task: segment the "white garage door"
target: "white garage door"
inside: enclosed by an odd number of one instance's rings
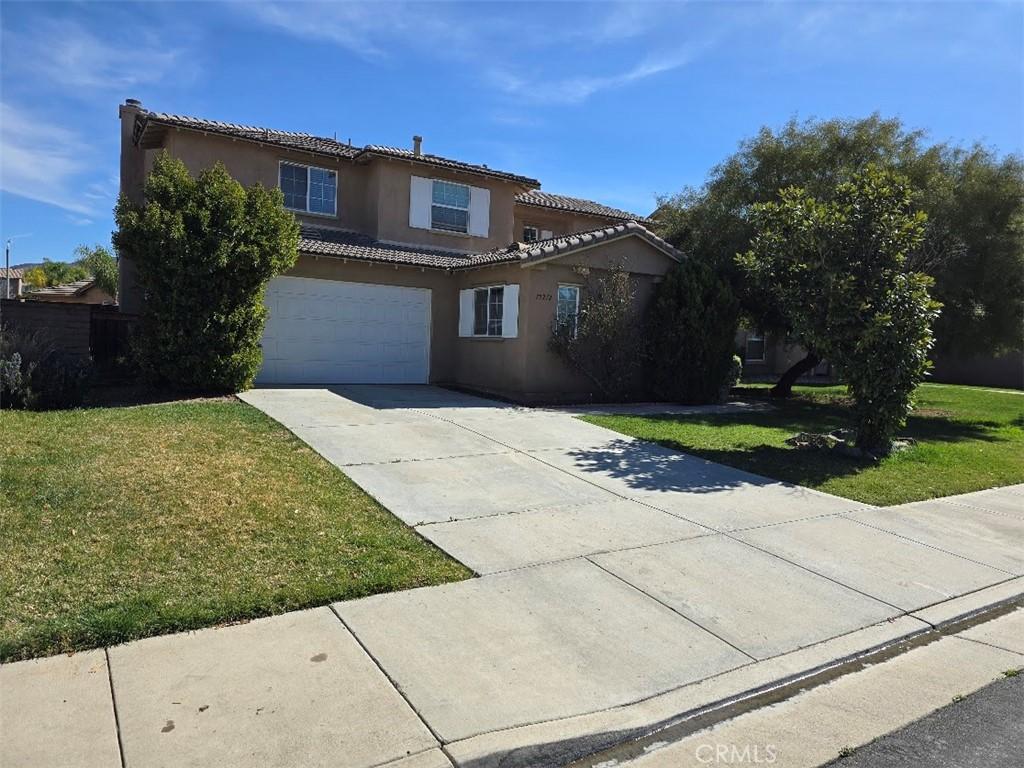
[[[263,384],[396,383],[426,383],[428,379],[430,331],[430,289],[424,289],[279,276],[269,283],[265,298],[269,313],[262,341],[264,362],[256,381]]]

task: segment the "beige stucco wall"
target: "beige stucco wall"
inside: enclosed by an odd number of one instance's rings
[[[370,168],[343,159],[276,148],[214,135],[206,135],[191,131],[170,129],[164,146],[170,155],[180,158],[194,175],[220,161],[232,177],[247,187],[258,183],[268,188],[278,188],[280,162],[289,162],[331,170],[337,173],[337,212],[334,216],[295,212],[297,219],[312,224],[354,230],[372,234],[375,210],[368,202],[367,188]]]
[[[382,158],[374,160],[370,167],[371,176],[375,179],[373,188],[376,201],[376,237],[384,241],[420,244],[442,249],[462,251],[484,251],[509,245],[512,241],[512,209],[514,197],[523,188],[508,182],[417,164],[406,161]],[[425,178],[446,180],[487,189],[490,193],[490,219],[487,237],[477,237],[456,233],[448,233],[410,227],[409,218],[411,179],[413,175]]]
[[[520,286],[519,335],[516,339],[458,338],[456,344],[455,382],[461,385],[524,401],[578,401],[600,398],[591,382],[573,370],[548,346],[555,317],[558,284],[574,284],[585,286],[588,277],[579,269],[604,270],[620,264],[629,270],[633,278],[638,309],[642,312],[652,296],[656,284],[673,263],[669,257],[638,238],[629,237],[555,260],[523,267],[517,264],[458,273],[458,289],[515,283]]]
[[[506,264],[488,268],[455,272],[374,264],[303,255],[288,275],[303,277],[430,288],[432,313],[430,382],[453,384],[514,399],[529,401],[585,400],[599,397],[590,382],[569,368],[548,346],[555,315],[558,284],[586,284],[586,278],[578,269],[603,270],[622,263],[632,272],[639,309],[647,306],[656,284],[673,262],[665,255],[638,238],[631,237],[560,259],[534,265]],[[514,284],[520,287],[518,336],[514,338],[458,337],[459,290],[470,288]]]

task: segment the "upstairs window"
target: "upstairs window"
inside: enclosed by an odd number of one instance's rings
[[[294,211],[327,215],[337,215],[337,175],[335,171],[321,168],[282,162],[280,166],[280,187],[283,193],[285,207]]]
[[[572,285],[558,284],[556,311],[556,322],[559,328],[568,327],[572,335],[575,337],[579,311],[580,289],[579,285]]]
[[[473,336],[503,336],[504,285],[474,289],[474,315]]]
[[[531,243],[539,241],[539,231],[537,227],[528,225],[523,228],[523,243]]]
[[[462,233],[469,233],[470,186],[439,180],[432,181],[431,229]]]

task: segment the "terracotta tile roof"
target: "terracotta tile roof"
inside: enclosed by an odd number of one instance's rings
[[[548,193],[537,190],[530,190],[516,196],[515,203],[523,205],[580,213],[604,218],[645,222],[647,218],[593,201]]]
[[[411,150],[379,145],[368,145],[360,151],[359,157],[377,155],[381,155],[448,168],[455,170],[469,171],[480,175],[489,176],[515,182],[532,187],[539,186],[540,182],[532,178],[508,172],[494,170],[485,165],[472,164],[461,161],[457,161],[426,153],[417,155]]]
[[[162,135],[158,129],[165,126],[183,128],[272,144],[288,148],[351,159],[360,153],[360,148],[330,139],[319,137],[304,133],[283,131],[211,120],[196,117],[154,112],[142,112],[137,116],[134,131],[135,141],[146,147],[159,145]]]
[[[470,262],[471,254],[386,243],[356,232],[302,224],[299,251],[306,254],[332,256],[359,260],[445,269],[457,268]]]
[[[80,295],[93,286],[95,282],[92,278],[68,283],[36,289],[27,294],[29,297],[36,296],[75,296]]]
[[[556,258],[578,250],[630,236],[638,236],[676,260],[683,258],[676,249],[638,223],[630,221],[587,231],[527,244],[514,243],[507,247],[471,254],[385,243],[358,233],[302,224],[299,251],[308,254],[449,270],[473,269],[507,263],[522,263]]]
[[[164,131],[168,127],[188,129],[264,143],[291,149],[363,162],[371,160],[375,157],[391,157],[514,182],[530,187],[540,186],[537,180],[508,172],[492,169],[486,166],[453,160],[430,154],[417,155],[411,150],[379,145],[356,146],[329,138],[315,136],[307,133],[282,131],[273,129],[224,122],[189,116],[144,111],[137,114],[134,129],[134,140],[142,146],[149,148],[160,146]]]
[[[630,236],[637,236],[677,261],[683,258],[681,253],[667,242],[636,221],[628,221],[591,230],[529,243],[517,243],[505,250],[518,256],[515,260],[528,262],[545,260],[562,256],[572,252]]]
[[[6,279],[8,276],[12,279],[19,279],[24,277],[23,270],[19,268],[12,268],[8,269],[0,266],[0,279]]]

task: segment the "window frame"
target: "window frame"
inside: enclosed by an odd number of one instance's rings
[[[528,244],[540,241],[540,228],[534,225],[524,224],[523,229],[523,242]],[[526,230],[532,230],[534,234],[533,241],[526,238]]]
[[[306,205],[305,209],[294,208],[285,204],[285,209],[294,212],[314,216],[318,216],[330,218],[336,218],[338,214],[339,180],[339,174],[337,170],[323,167],[305,164],[288,160],[279,160],[278,188],[283,190],[281,184],[281,172],[284,165],[306,169],[306,193],[305,197]],[[312,175],[310,170],[317,170],[334,175],[334,189],[333,212],[329,213],[310,210]]]
[[[471,231],[472,189],[470,185],[444,179],[431,178],[430,221],[430,227],[431,231],[449,234],[469,236]],[[467,203],[465,208],[447,204],[434,202],[434,191],[435,185],[440,183],[464,188],[467,192]],[[461,211],[466,211],[466,230],[451,229],[435,226],[433,213],[435,207]]]
[[[751,332],[746,336],[744,348],[745,362],[766,362],[767,349],[766,338],[763,332]],[[756,358],[750,356],[750,341],[761,342],[761,356]]]
[[[575,304],[572,319],[572,337],[575,338],[577,332],[582,290],[582,285],[573,283],[558,283],[556,287],[555,302],[555,318],[556,326],[561,326],[562,321],[559,317],[559,307],[560,305],[559,294],[562,288],[571,288],[575,290]]]
[[[472,332],[472,338],[503,338],[505,315],[504,317],[505,283],[483,286],[476,286],[472,287],[474,299],[474,318]],[[484,333],[478,333],[475,314],[477,301],[477,296],[482,292],[486,293],[485,305],[486,313],[484,320]],[[501,289],[501,316],[497,318],[491,318],[492,292]],[[492,320],[496,319],[499,323],[496,333],[491,333]]]

